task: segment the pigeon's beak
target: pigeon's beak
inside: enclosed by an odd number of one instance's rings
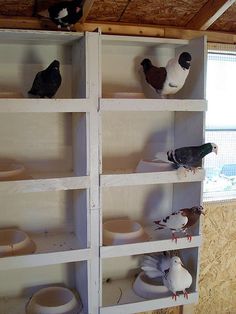
[[[206,214],[206,213],[202,211],[201,214],[205,216]]]

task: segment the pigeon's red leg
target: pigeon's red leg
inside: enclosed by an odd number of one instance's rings
[[[172,241],[175,241],[176,244],[178,239],[176,236],[174,232],[172,230]]]
[[[173,291],[172,300],[173,298],[176,302],[178,295],[175,291],[175,294]]]
[[[187,300],[188,298],[188,294],[186,290],[183,290],[184,294],[184,296]]]
[[[187,239],[190,243],[192,239],[192,237],[193,236],[188,233],[187,232],[184,228],[182,231],[187,237]]]

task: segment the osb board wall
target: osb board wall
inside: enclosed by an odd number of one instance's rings
[[[179,26],[184,26],[199,10],[208,0],[201,0],[197,1],[191,0],[171,0],[167,1],[159,0],[148,0],[144,1],[140,0],[120,0],[116,1],[112,0],[95,0],[95,1],[87,19],[88,20],[126,22],[126,23],[145,24],[149,24]]]
[[[209,203],[204,206],[207,211],[206,215],[203,219],[203,227],[202,231],[203,235],[203,245],[201,251],[200,277],[199,284],[199,302],[195,307],[194,314],[201,314],[205,313],[214,314],[236,314],[236,299],[235,295],[236,287],[236,201],[234,202],[227,202],[211,204]]]

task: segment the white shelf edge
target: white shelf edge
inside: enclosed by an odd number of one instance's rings
[[[205,172],[203,168],[194,174],[190,173],[187,173],[186,177],[179,179],[178,175],[176,170],[172,171],[159,172],[145,173],[141,173],[119,174],[111,174],[101,175],[101,186],[104,187],[125,186],[136,185],[157,184],[174,183],[204,181]]]
[[[173,297],[164,297],[166,298],[148,300],[137,302],[126,304],[117,305],[101,307],[100,310],[100,314],[118,314],[123,313],[130,314],[149,311],[164,308],[177,306],[196,303],[198,302],[198,292],[192,292],[194,293],[189,293],[188,298],[188,299],[184,298],[182,294],[179,296],[176,301],[171,298]]]
[[[196,247],[200,247],[201,243],[201,236],[193,236],[191,242],[188,242],[186,237],[182,238],[178,238],[177,243],[169,239],[167,240],[150,241],[139,243],[128,244],[109,246],[102,246],[100,249],[100,258],[110,258],[124,256],[128,256],[156,252],[160,252],[168,250],[174,250],[190,248]]]
[[[19,98],[20,99],[0,98],[0,113],[23,113],[28,112],[32,113],[55,112],[62,112],[60,113],[67,112],[90,112],[94,106],[93,100],[89,99],[35,99],[23,98],[25,99]]]
[[[102,43],[107,41],[108,42],[116,42],[139,43],[144,45],[145,44],[173,44],[171,45],[175,44],[179,46],[188,44],[189,42],[189,40],[183,39],[163,38],[151,37],[145,37],[121,35],[108,35],[105,34],[101,35]]]
[[[84,189],[89,188],[90,184],[90,176],[82,176],[80,177],[69,177],[57,178],[35,179],[24,180],[10,181],[0,181],[0,193],[20,193],[35,192],[52,191],[67,190],[80,189]]]
[[[5,270],[13,269],[17,269],[40,266],[51,265],[81,261],[88,260],[91,258],[91,249],[77,249],[79,250],[74,250],[59,252],[42,253],[26,255],[5,257],[0,258],[0,271]]]
[[[100,99],[100,110],[103,111],[207,111],[207,100],[178,99],[117,99],[111,98],[107,99],[103,98],[104,99]]]

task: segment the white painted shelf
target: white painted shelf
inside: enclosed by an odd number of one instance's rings
[[[100,100],[100,110],[103,111],[154,111],[152,112],[159,111],[207,111],[207,100],[179,99],[121,99],[113,99],[115,98],[108,99],[104,98]]]
[[[101,175],[101,186],[104,187],[125,186],[134,185],[157,184],[177,183],[184,182],[190,182],[203,181],[205,174],[204,169],[200,169],[196,174],[190,173],[190,172],[186,174],[186,177],[180,178],[178,175],[176,170],[170,171],[161,172],[145,173],[141,173],[119,174],[111,174]]]
[[[81,189],[85,189],[89,187],[90,181],[90,176],[76,177],[71,175],[65,174],[58,174],[50,175],[44,173],[43,175],[33,174],[34,179],[21,180],[11,181],[0,181],[0,193],[23,193],[32,192],[53,191],[68,190]],[[41,177],[46,176],[46,179]],[[42,178],[36,178],[37,176]],[[65,177],[61,176],[65,175]]]
[[[195,225],[191,244],[182,235],[176,243],[172,242],[170,234],[164,236],[147,229],[151,241],[114,246],[102,246],[102,223],[109,218],[128,217],[148,226],[158,215],[167,214],[182,208],[201,204],[202,198],[202,182],[204,178],[204,169],[180,178],[176,171],[138,173],[134,172],[140,160],[151,160],[156,153],[183,146],[198,145],[204,141],[204,116],[207,106],[205,91],[206,38],[183,40],[126,36],[103,35],[98,32],[83,33],[12,30],[0,30],[0,53],[1,61],[0,87],[2,95],[9,93],[9,98],[0,98],[0,136],[1,158],[13,159],[25,166],[28,178],[12,181],[0,181],[0,192],[2,203],[0,211],[1,221],[0,228],[16,227],[29,232],[36,244],[38,250],[33,254],[0,258],[0,281],[5,283],[0,288],[0,314],[22,314],[29,297],[41,287],[59,283],[76,290],[82,301],[84,314],[132,313],[197,302],[198,297],[197,286],[199,267],[199,249],[201,242],[200,222]],[[164,250],[178,250],[191,268],[194,283],[191,288],[188,301],[181,296],[175,302],[170,296],[162,299],[145,300],[135,295],[129,275],[139,269],[138,260],[143,254],[159,252]],[[146,84],[140,64],[143,58],[150,58],[154,63],[164,67],[168,60],[183,51],[189,51],[193,58],[190,73],[182,90],[171,99],[162,99]],[[37,72],[45,68],[55,59],[60,61],[62,83],[54,99],[29,99],[27,93]],[[128,93],[144,94],[145,99],[118,99],[101,96]],[[107,278],[112,279],[103,285]]]
[[[147,300],[143,298],[136,295],[132,288],[134,278],[130,278],[132,279],[111,280],[111,282],[103,283],[103,304],[101,308],[100,313],[104,314],[123,313],[135,313],[154,310],[169,307],[187,304],[196,303],[198,300],[198,292],[193,292],[189,293],[189,298],[187,299],[180,295],[176,301],[171,298],[171,292],[169,297],[158,299]]]
[[[101,258],[109,258],[123,256],[152,253],[155,252],[162,252],[168,250],[181,250],[179,249],[198,247],[201,245],[201,236],[193,236],[190,243],[186,238],[180,237],[176,243],[170,239],[164,240],[151,240],[146,242],[129,244],[118,245],[110,246],[103,246],[100,250]]]
[[[35,253],[27,255],[18,256],[14,256],[4,257],[0,258],[0,271],[2,270],[22,268],[41,266],[72,262],[86,260],[90,259],[91,255],[91,250],[86,248],[82,248],[73,232],[68,233],[49,234],[51,233],[42,233],[30,235],[31,239],[33,240],[36,245],[36,249]]]
[[[22,98],[16,99],[4,99],[0,98],[0,113],[42,113],[59,112],[63,113],[70,112],[90,112],[93,108],[92,103],[90,99],[20,99]]]

